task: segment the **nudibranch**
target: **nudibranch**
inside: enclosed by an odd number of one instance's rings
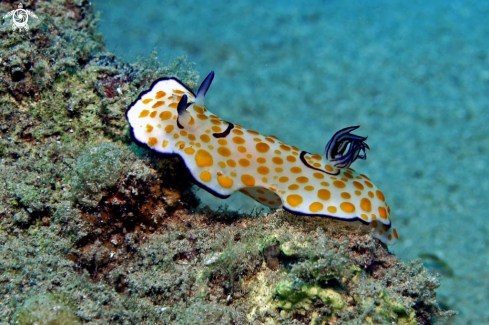
[[[359,221],[374,228],[374,236],[386,244],[394,245],[398,238],[397,231],[391,226],[390,211],[383,194],[368,178],[349,167],[357,158],[366,159],[366,138],[351,133],[357,126],[342,129],[335,133],[326,146],[324,156],[307,152],[281,142],[276,136],[266,136],[233,123],[225,121],[210,112],[205,105],[205,96],[215,76],[212,71],[200,85],[196,95],[176,78],[163,78],[154,82],[150,89],[142,93],[129,107],[126,113],[133,138],[140,144],[162,154],[176,154],[181,157],[197,184],[220,198],[226,198],[237,191],[244,193],[260,203],[272,208],[282,207],[292,213],[327,217],[349,221]]]

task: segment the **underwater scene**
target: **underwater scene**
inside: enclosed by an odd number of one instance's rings
[[[472,0],[397,1],[252,0],[220,1],[39,0],[25,1],[0,1],[0,307],[0,324],[489,324],[489,226],[486,206],[489,194],[489,2]]]

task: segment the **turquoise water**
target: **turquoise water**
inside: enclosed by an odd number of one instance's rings
[[[202,79],[213,69],[217,75],[205,101],[212,112],[224,119],[264,133],[276,135],[283,141],[308,151],[322,154],[324,146],[334,132],[346,126],[362,125],[356,133],[368,136],[368,160],[355,162],[354,168],[370,177],[385,194],[392,209],[393,222],[402,237],[392,251],[405,261],[423,257],[427,266],[443,274],[442,285],[438,291],[439,300],[448,308],[460,311],[454,324],[489,324],[489,230],[487,209],[489,185],[487,177],[489,150],[489,1],[391,1],[258,1],[143,1],[136,5],[131,1],[97,1],[92,2],[102,10],[100,29],[106,38],[109,50],[129,62],[149,57],[155,49],[161,62],[169,62],[182,54],[195,63]],[[225,203],[235,209],[250,210],[254,203],[239,197],[223,202],[202,194],[202,200],[214,206]]]

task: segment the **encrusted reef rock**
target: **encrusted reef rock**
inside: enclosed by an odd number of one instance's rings
[[[176,76],[193,88],[199,79],[191,64],[180,58],[167,66],[160,65],[155,58],[130,65],[121,62],[105,50],[103,40],[96,30],[96,19],[88,0],[27,1],[24,6],[38,16],[29,20],[29,31],[12,31],[11,21],[4,20],[0,28],[0,202],[0,324],[333,324],[431,324],[445,322],[453,313],[440,310],[435,296],[438,280],[418,263],[404,264],[368,233],[348,224],[317,218],[298,217],[282,211],[259,216],[198,209],[189,175],[178,158],[162,158],[132,144],[124,114],[127,106],[155,79],[164,76]],[[17,8],[18,2],[1,1],[0,15]]]

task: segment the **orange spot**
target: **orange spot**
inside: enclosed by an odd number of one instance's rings
[[[393,229],[393,234],[396,239],[400,238],[398,236],[397,230],[395,229]]]
[[[279,182],[286,183],[284,182],[288,182],[289,178],[285,176],[283,176],[279,178]]]
[[[273,157],[272,160],[274,163],[279,165],[283,164],[283,159],[279,157]]]
[[[146,126],[146,132],[148,132],[148,133],[152,131],[154,128],[152,125],[148,124]]]
[[[155,109],[157,108],[165,105],[165,102],[163,101],[157,101],[156,103],[152,105],[152,108]]]
[[[209,143],[210,141],[210,137],[206,134],[204,134],[200,136],[201,141],[205,142],[203,143]]]
[[[205,115],[203,114],[202,114],[198,114],[196,115],[198,119],[205,120],[209,118]]]
[[[174,126],[172,125],[168,125],[165,127],[165,131],[168,133],[170,133],[174,130]]]
[[[235,134],[242,135],[244,134],[243,131],[239,130],[235,128],[236,129],[234,129],[231,131]]]
[[[204,182],[209,182],[212,178],[212,176],[210,172],[208,171],[203,171],[200,175],[200,179]]]
[[[267,137],[265,137],[265,140],[271,143],[275,143],[275,140],[271,138]]]
[[[219,133],[223,130],[219,127],[217,126],[213,126],[211,127],[212,131],[214,131],[215,133]]]
[[[203,108],[199,106],[194,104],[193,106],[192,106],[195,112],[202,114],[204,113],[204,109]]]
[[[169,142],[166,140],[164,140],[162,144],[162,147],[165,148],[168,144]]]
[[[371,201],[367,198],[362,198],[360,202],[360,208],[366,212],[371,212]]]
[[[172,113],[168,111],[164,111],[162,112],[161,112],[159,116],[161,120],[167,120],[171,118],[172,117]]]
[[[233,167],[237,166],[236,165],[236,162],[234,160],[230,159],[229,159],[225,162],[227,162],[228,166]]]
[[[173,136],[174,139],[178,139],[179,137],[179,135],[175,133]]]
[[[269,168],[265,166],[261,166],[257,168],[257,172],[262,175],[267,175],[269,172]]]
[[[323,207],[324,207],[322,203],[318,202],[316,202],[312,203],[309,207],[309,210],[314,213],[319,211],[323,209]]]
[[[195,157],[196,165],[199,167],[208,167],[213,165],[213,158],[211,154],[207,151],[202,149],[199,149],[196,154]]]
[[[154,137],[150,137],[148,141],[148,145],[152,147],[156,145],[158,142],[158,140]]]
[[[234,181],[230,178],[226,176],[218,176],[217,178],[218,182],[221,186],[225,188],[229,188],[233,186]]]
[[[378,210],[380,218],[387,219],[387,213],[385,208],[383,207],[379,207]]]
[[[286,157],[287,161],[291,162],[295,162],[297,160],[296,157],[290,155]]]
[[[374,195],[372,191],[368,191],[368,195],[370,198],[374,198]]]
[[[245,140],[241,137],[235,136],[237,137],[233,137],[232,140],[234,143],[239,144],[244,144],[245,142]]]
[[[241,177],[241,180],[244,185],[249,186],[255,186],[255,180],[253,176],[247,174],[243,174]]]
[[[392,235],[390,234],[389,233],[388,238],[389,241],[392,240]]]
[[[365,181],[365,184],[368,186],[366,187],[373,188],[373,186],[371,182],[367,181]]]
[[[225,157],[227,157],[231,156],[231,151],[226,147],[219,147],[217,150],[217,152],[221,155]]]
[[[325,165],[325,167],[326,171],[331,172],[334,170],[331,166],[327,165]]]
[[[221,161],[219,163],[218,161],[218,165],[222,168],[225,168],[226,166],[225,162]],[[218,172],[218,175],[222,175],[222,173]]]
[[[308,178],[304,176],[299,176],[301,177],[297,177],[296,180],[299,183],[306,183],[310,180]]]
[[[286,151],[290,151],[292,149],[290,147],[284,144],[282,144],[281,143],[280,148]]]
[[[160,99],[164,97],[165,95],[166,97],[166,93],[163,91],[158,91],[155,96],[156,99]]]
[[[267,143],[261,142],[259,143],[257,143],[256,146],[255,145],[257,151],[262,153],[266,153],[270,148],[270,147]]]
[[[260,189],[257,190],[257,192],[261,194],[265,194],[265,191],[264,190],[260,188]]]
[[[301,173],[302,171],[303,170],[299,167],[293,167],[289,170],[293,173]]]
[[[291,190],[295,190],[299,189],[299,185],[295,184],[293,184],[289,186],[288,189]]]
[[[244,153],[248,150],[245,149],[247,148],[243,146],[238,146],[238,150],[240,153]]]
[[[178,103],[177,102],[173,102],[169,104],[168,107],[173,108],[177,108],[178,107]]]
[[[184,94],[184,91],[177,89],[173,89],[173,93],[178,94]]]
[[[337,212],[337,208],[333,206],[330,206],[327,208],[328,212],[332,213],[336,213]]]
[[[320,189],[318,192],[318,198],[322,199],[323,200],[329,200],[331,196],[331,192],[328,190],[324,189]]]
[[[157,115],[157,111],[153,111],[152,113],[151,111],[150,117],[153,118]]]
[[[376,222],[375,220],[371,222],[371,226],[375,228],[379,227],[378,226],[377,220]]]
[[[342,202],[340,205],[340,207],[343,211],[347,213],[351,213],[355,211],[355,207],[352,203],[346,202]]]
[[[248,133],[256,135],[260,135],[260,133],[252,130],[246,130]]]
[[[320,184],[323,186],[329,186],[331,185],[327,182],[321,182]]]
[[[142,100],[143,104],[147,104],[151,102],[153,99],[151,98],[147,99]]]
[[[287,196],[287,200],[288,204],[294,207],[295,207],[301,204],[303,200],[303,199],[300,195],[294,194],[292,194]]]
[[[237,162],[242,166],[244,167],[248,167],[250,165],[250,161],[247,159],[241,158],[243,159],[241,159]]]
[[[141,118],[145,117],[149,115],[149,110],[145,110],[141,111],[141,112],[139,116],[139,118]]]
[[[221,125],[221,122],[220,121],[215,119],[211,119],[210,122],[215,125]]]
[[[219,139],[218,142],[219,144],[225,146],[223,145],[227,145],[227,140],[225,139]]]
[[[197,140],[196,139],[195,135],[191,134],[188,135],[189,140],[193,141]]]
[[[357,189],[362,190],[364,189],[364,186],[360,183],[356,181],[353,181],[353,184]]]
[[[257,158],[257,162],[261,164],[265,163],[266,161],[266,159],[262,157],[258,157],[260,158]]]
[[[235,173],[234,171],[229,174],[233,177],[237,177],[236,171]]]
[[[283,172],[283,168],[279,167],[275,168],[275,171],[278,173],[282,173]]]
[[[345,199],[349,199],[351,198],[351,194],[347,192],[342,192],[341,195],[342,198]]]
[[[309,185],[307,186],[305,186],[304,189],[308,191],[313,191],[314,189],[314,187]]]
[[[348,172],[344,172],[344,176],[350,179],[353,179],[353,175],[352,174]]]
[[[310,157],[313,159],[318,160],[322,160],[322,157],[319,155],[315,154]]]
[[[345,188],[346,186],[346,184],[344,182],[340,181],[335,181],[333,182],[334,186],[336,186],[338,188]]]
[[[385,201],[385,198],[383,194],[380,190],[377,190],[376,193],[377,198],[381,200],[381,201]]]
[[[368,221],[369,219],[367,215],[365,214],[361,214],[360,216],[363,220]]]

